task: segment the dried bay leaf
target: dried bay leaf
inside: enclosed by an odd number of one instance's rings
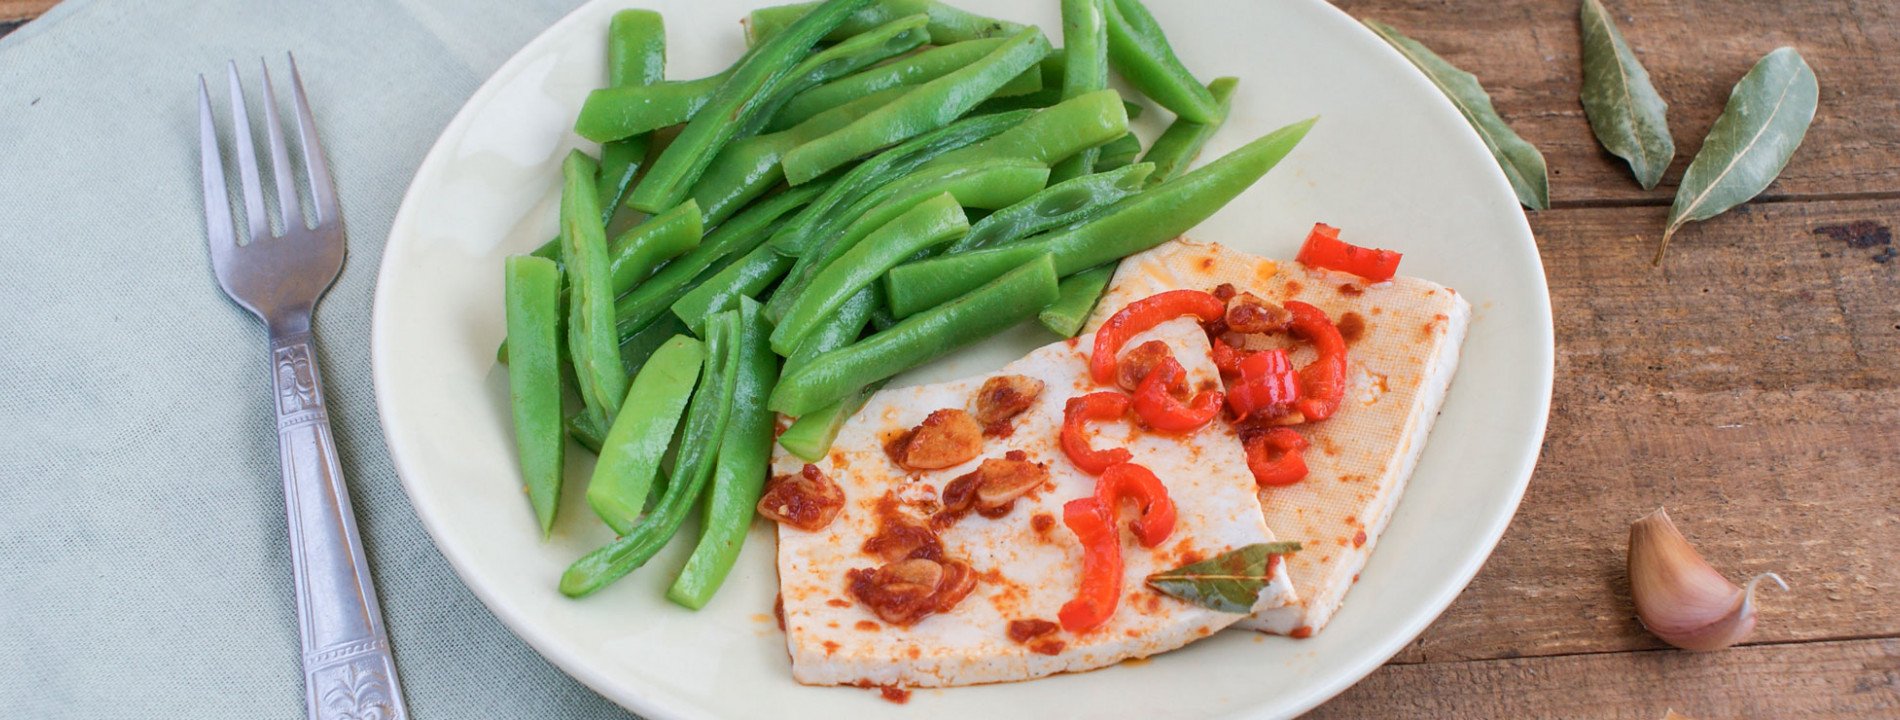
[[[1239,614],[1249,614],[1261,591],[1271,582],[1272,557],[1297,551],[1302,548],[1298,542],[1282,541],[1247,545],[1212,558],[1148,576],[1145,582],[1157,591],[1215,611]]]
[[[1497,113],[1488,95],[1475,76],[1452,65],[1418,42],[1379,22],[1368,20],[1364,23],[1423,72],[1452,102],[1474,129],[1498,162],[1521,204],[1535,210],[1547,209],[1549,204],[1547,163],[1539,150],[1516,134]]]
[[[1793,47],[1781,47],[1766,55],[1736,84],[1722,114],[1716,120],[1681,181],[1654,263],[1660,263],[1674,234],[1686,223],[1709,219],[1758,195],[1777,177],[1803,139],[1818,105],[1818,82],[1811,68]]]
[[[1603,146],[1613,154],[1626,160],[1639,183],[1646,190],[1656,187],[1675,154],[1675,147],[1666,122],[1667,104],[1656,91],[1646,71],[1630,49],[1600,0],[1583,0],[1581,4],[1582,78],[1581,100],[1595,135]]]

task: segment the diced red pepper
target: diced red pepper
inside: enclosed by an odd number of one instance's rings
[[[1286,427],[1276,427],[1259,434],[1248,437],[1244,443],[1247,465],[1260,486],[1283,486],[1292,484],[1306,477],[1308,469],[1303,459],[1303,451],[1309,444],[1298,432]]]
[[[1083,548],[1083,564],[1080,584],[1076,597],[1059,609],[1058,616],[1062,626],[1070,632],[1083,632],[1100,626],[1108,621],[1114,613],[1121,594],[1123,570],[1119,530],[1113,520],[1112,511],[1105,508],[1097,498],[1089,497],[1069,501],[1063,508],[1063,522],[1077,537]]]
[[[1337,411],[1343,399],[1346,386],[1346,345],[1339,331],[1323,311],[1307,303],[1289,300],[1284,306],[1294,314],[1290,332],[1294,336],[1312,343],[1317,353],[1317,359],[1300,370],[1300,397],[1293,405],[1309,422],[1323,420]]]
[[[1281,348],[1250,353],[1237,363],[1238,378],[1228,384],[1227,401],[1237,420],[1251,417],[1270,418],[1286,415],[1300,396],[1299,375],[1295,370],[1286,351]]]
[[[1240,364],[1247,354],[1237,350],[1219,338],[1213,338],[1211,342],[1211,357],[1217,369],[1224,377],[1240,374]]]
[[[1163,432],[1184,433],[1198,429],[1218,416],[1224,397],[1219,390],[1207,390],[1196,394],[1188,404],[1184,404],[1172,395],[1175,389],[1184,387],[1185,370],[1171,355],[1163,359],[1141,382],[1132,401],[1135,412],[1149,427]]]
[[[1075,466],[1089,474],[1100,474],[1111,466],[1128,461],[1132,456],[1128,450],[1119,447],[1097,450],[1091,446],[1084,427],[1087,422],[1113,420],[1125,414],[1130,406],[1128,397],[1118,392],[1101,391],[1069,399],[1065,406],[1064,421],[1060,433],[1060,440],[1063,451]]]
[[[1116,382],[1118,354],[1123,345],[1131,338],[1162,323],[1183,315],[1194,315],[1204,322],[1210,322],[1224,317],[1226,304],[1209,292],[1183,289],[1163,292],[1131,303],[1112,315],[1096,332],[1090,364],[1091,375],[1098,384],[1111,385]]]
[[[1320,223],[1315,225],[1295,259],[1304,265],[1352,273],[1375,283],[1391,279],[1395,275],[1402,256],[1397,252],[1387,250],[1359,247],[1339,240],[1337,228]]]
[[[1152,548],[1164,541],[1171,533],[1177,519],[1177,512],[1165,485],[1146,467],[1132,463],[1122,463],[1109,468],[1097,482],[1096,498],[1113,516],[1118,510],[1123,499],[1132,499],[1137,503],[1139,514],[1132,526],[1133,532],[1142,545]]]

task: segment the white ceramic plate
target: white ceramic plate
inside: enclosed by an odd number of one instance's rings
[[[699,613],[672,606],[662,596],[688,550],[681,541],[631,577],[582,602],[560,597],[555,581],[569,562],[610,538],[570,488],[553,540],[539,540],[516,470],[504,372],[492,355],[503,334],[502,259],[543,243],[555,226],[560,158],[581,141],[568,130],[582,99],[603,77],[604,32],[611,12],[637,3],[665,12],[671,78],[699,77],[722,69],[744,46],[738,19],[757,2],[720,0],[596,0],[555,24],[500,68],[448,126],[415,175],[386,246],[374,311],[373,360],[376,389],[389,449],[415,508],[445,556],[492,611],[547,658],[605,696],[649,718],[834,718],[887,714],[912,718],[1197,717],[1287,717],[1313,707],[1369,673],[1423,630],[1468,583],[1507,526],[1531,474],[1545,424],[1553,369],[1552,325],[1543,273],[1531,233],[1500,171],[1452,106],[1402,58],[1349,17],[1319,0],[1209,0],[1150,3],[1188,66],[1204,76],[1240,76],[1233,117],[1206,150],[1212,158],[1288,122],[1318,114],[1321,122],[1281,166],[1191,235],[1270,256],[1289,258],[1315,220],[1341,226],[1349,240],[1402,250],[1406,273],[1442,282],[1467,295],[1476,311],[1459,375],[1416,475],[1360,581],[1329,628],[1307,641],[1231,632],[1146,662],[1023,683],[920,692],[902,709],[860,689],[803,687],[791,681],[783,640],[770,615],[776,584],[771,533],[760,523],[726,587]],[[987,371],[1052,338],[1026,327],[913,374],[917,382]],[[955,0],[972,11],[1037,24],[1060,37],[1056,0]],[[1136,129],[1150,140],[1169,117],[1151,107]]]

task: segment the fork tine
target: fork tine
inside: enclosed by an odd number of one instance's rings
[[[280,222],[287,231],[294,226],[301,227],[306,225],[301,207],[301,201],[293,176],[268,65],[260,58],[260,70],[264,80],[264,114],[280,215]]]
[[[265,213],[254,143],[248,115],[247,104],[236,65],[233,61],[228,61],[229,88],[232,111],[232,120],[237,156],[237,166],[240,174],[247,219],[250,230],[248,241],[252,242],[271,237],[269,221]]]
[[[301,152],[304,157],[315,217],[318,225],[330,222],[339,214],[334,186],[314,124],[301,79],[293,54],[287,53],[290,67],[294,108],[297,115]]]
[[[220,147],[204,77],[200,74],[201,156],[201,167],[207,238],[214,265],[221,275],[235,249],[235,232],[222,164]]]

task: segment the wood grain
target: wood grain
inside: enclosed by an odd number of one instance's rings
[[[1312,720],[1377,718],[1387,720],[1462,718],[1563,718],[1567,720],[1661,720],[1671,708],[1694,720],[1865,718],[1900,718],[1900,640],[1883,639],[1741,648],[1703,654],[1662,651],[1560,656],[1543,658],[1389,666],[1309,715]]]
[[[0,22],[11,21],[29,20],[45,12],[58,3],[59,0],[0,0]]]
[[[1557,205],[1614,202],[1668,204],[1683,171],[1725,103],[1731,87],[1762,55],[1781,45],[1795,45],[1814,68],[1821,84],[1821,101],[1811,130],[1778,182],[1765,191],[1768,197],[1900,194],[1900,73],[1894,73],[1891,52],[1900,42],[1900,4],[1885,0],[1750,2],[1655,0],[1604,0],[1669,106],[1668,120],[1679,154],[1659,188],[1643,192],[1621,160],[1600,149],[1583,115],[1580,100],[1580,58],[1578,4],[1572,0],[1500,0],[1486,3],[1446,0],[1335,0],[1336,5],[1356,16],[1389,23],[1480,78],[1508,123],[1546,155],[1551,171],[1551,196]]]

